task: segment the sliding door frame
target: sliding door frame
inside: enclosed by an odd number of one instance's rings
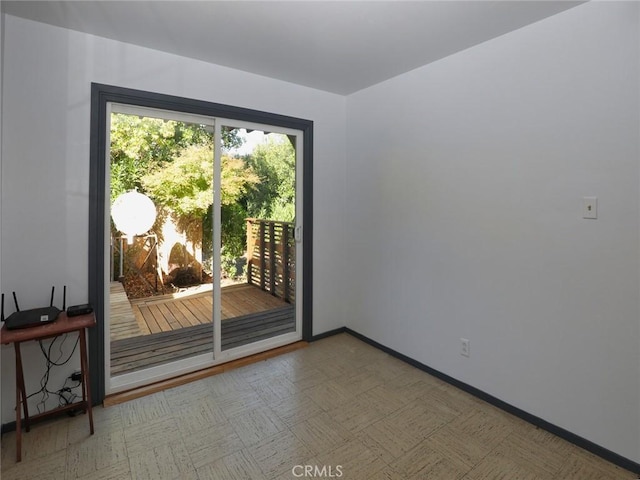
[[[312,339],[312,296],[313,180],[313,121],[266,112],[187,98],[107,85],[91,83],[90,166],[89,197],[88,299],[96,314],[97,326],[88,332],[92,400],[97,404],[104,400],[107,374],[105,367],[105,327],[104,311],[105,307],[105,280],[106,276],[104,238],[106,221],[105,214],[107,201],[105,191],[109,148],[106,131],[110,103],[114,103],[167,110],[211,117],[222,117],[226,119],[272,125],[302,131],[303,141],[303,211],[302,260],[303,269],[302,286],[302,339],[308,341]]]

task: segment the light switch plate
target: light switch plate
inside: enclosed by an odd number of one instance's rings
[[[583,197],[583,218],[588,219],[597,219],[597,197]]]

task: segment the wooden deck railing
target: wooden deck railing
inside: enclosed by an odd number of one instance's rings
[[[295,250],[294,223],[248,218],[247,223],[247,282],[258,287],[267,292],[290,303],[295,303]]]

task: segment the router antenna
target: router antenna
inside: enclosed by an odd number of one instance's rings
[[[54,296],[55,286],[52,286],[50,302],[50,307],[54,306],[53,305]]]
[[[4,322],[5,317],[4,316],[4,293],[2,293],[1,296],[1,312],[0,321]]]
[[[13,295],[14,302],[16,309],[16,311],[20,311],[18,304],[16,294],[14,290]]]
[[[63,311],[66,310],[66,285],[64,285],[63,288],[63,305],[62,309]]]

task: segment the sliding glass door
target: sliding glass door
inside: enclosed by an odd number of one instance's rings
[[[104,242],[105,262],[105,366],[108,373],[107,393],[135,387],[290,343],[302,339],[301,305],[302,253],[302,171],[303,133],[299,130],[163,109],[127,105],[108,102],[107,145]]]

